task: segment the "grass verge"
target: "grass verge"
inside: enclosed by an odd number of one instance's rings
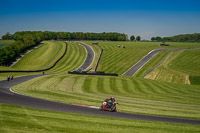
[[[23,132],[30,133],[35,132],[40,133],[44,133],[67,132],[75,132],[80,133],[78,132],[84,133],[103,132],[107,133],[113,131],[116,133],[126,132],[127,133],[137,132],[138,133],[147,133],[145,132],[152,133],[158,132],[167,133],[172,132],[176,133],[181,132],[187,133],[192,132],[200,132],[200,127],[196,125],[180,124],[153,122],[135,120],[121,119],[104,117],[83,115],[68,113],[56,112],[40,110],[23,107],[19,106],[15,106],[6,104],[0,104],[0,132],[3,133],[14,133],[12,132],[19,133]]]

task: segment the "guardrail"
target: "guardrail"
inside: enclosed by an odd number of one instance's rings
[[[95,73],[98,67],[98,65],[100,61],[103,51],[103,49],[101,49],[101,52],[98,59],[97,63],[95,67]]]
[[[70,72],[69,70],[68,74],[72,74],[85,75],[96,75],[109,76],[118,76],[118,74],[109,73],[99,72],[85,72],[83,71],[82,73],[73,71],[74,72]]]

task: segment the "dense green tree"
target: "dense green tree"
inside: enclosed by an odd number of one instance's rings
[[[130,39],[131,41],[135,41],[135,36],[133,35],[131,35]]]
[[[136,41],[140,41],[141,39],[140,35],[139,37],[138,35],[136,38]]]
[[[157,38],[153,37],[152,36],[151,41],[155,41],[156,39]]]
[[[35,33],[34,38],[35,38],[35,42],[38,43],[42,41],[43,40],[45,40],[44,33],[40,32],[36,32],[38,33]]]
[[[58,32],[57,35],[57,39],[63,39],[64,37],[64,32]]]
[[[118,36],[118,39],[116,40],[121,41],[126,41],[126,38],[123,36]]]
[[[33,36],[29,34],[25,34],[23,38],[24,42],[25,45],[30,46],[35,44],[34,40],[34,36]]]
[[[162,41],[162,38],[158,36],[154,38],[156,39],[155,40],[159,42]]]
[[[195,42],[196,42],[200,41],[200,34],[195,34],[193,35],[194,41]]]
[[[65,35],[65,39],[69,39],[67,40],[71,39],[71,37],[70,33],[66,33]]]
[[[195,33],[193,34],[188,34],[178,35],[170,37],[163,37],[163,39],[161,40],[166,41],[181,42],[200,42],[200,33]]]
[[[2,39],[5,40],[11,40],[12,39],[12,35],[8,32],[6,34],[2,36]]]

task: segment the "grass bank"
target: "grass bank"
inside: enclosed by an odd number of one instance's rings
[[[107,97],[115,96],[117,101],[120,103],[118,107],[119,111],[125,112],[145,114],[165,116],[178,117],[183,117],[187,118],[200,119],[200,96],[200,86],[185,85],[149,80],[145,79],[135,78],[125,76],[115,77],[89,76],[67,75],[50,75],[48,76],[40,77],[21,84],[12,88],[15,91],[27,95],[65,103],[76,103],[95,106],[99,107],[104,99],[109,98]]]
[[[23,132],[30,133],[36,132],[39,133],[48,133],[63,132],[90,133],[99,132],[103,132],[107,133],[113,131],[116,133],[126,132],[127,133],[137,132],[138,133],[153,133],[158,132],[167,133],[171,132],[175,133],[182,132],[186,133],[193,132],[200,132],[200,127],[195,125],[181,124],[165,123],[157,122],[153,122],[134,120],[121,119],[104,117],[95,116],[91,116],[76,114],[57,112],[47,111],[34,109],[23,107],[4,104],[0,104],[0,132],[3,133],[14,133],[12,132],[19,133]]]
[[[39,48],[34,50],[26,55],[17,62],[12,68],[19,70],[33,70],[44,69],[49,67],[53,65],[55,61],[59,59],[61,57],[65,50],[65,44],[63,42],[51,41],[45,41],[43,45]]]
[[[31,70],[42,69],[50,67],[64,52],[65,48],[65,44],[63,42],[53,41],[44,41],[45,45],[42,46],[29,53],[23,57],[22,56],[21,60],[12,67],[10,67],[0,66],[0,69],[3,70]],[[84,47],[74,43],[68,43],[68,49],[66,54],[57,64],[54,68],[46,72],[47,73],[61,73],[65,72],[66,73],[75,69],[81,65],[84,61],[86,57],[86,52],[84,48]],[[36,73],[0,73],[0,79],[6,79],[8,74],[9,75],[20,76],[24,75],[35,74]]]
[[[92,45],[93,42],[97,42],[95,41],[85,41],[86,44],[88,44],[93,47],[93,48],[97,55],[99,55],[96,53],[100,53],[100,51],[101,47],[104,51],[102,55],[102,57],[99,64],[98,71],[103,71],[107,73],[116,73],[121,75],[122,74],[141,59],[149,52],[154,49],[169,48],[177,49],[180,48],[185,48],[200,47],[200,43],[185,43],[173,42],[169,42],[170,46],[166,47],[159,46],[157,45],[161,42],[140,42],[124,41],[126,42],[120,41],[98,41],[98,45]],[[120,48],[117,46],[120,45]]]
[[[200,74],[200,60],[199,62],[200,54],[199,55],[200,50],[198,49],[194,49],[196,50],[186,50],[174,52],[172,55],[170,55],[168,59],[163,62],[160,66],[153,71],[144,77],[147,78],[155,80],[158,80],[176,83],[189,84],[197,84],[196,81],[198,81]],[[151,68],[155,66],[159,63],[160,58],[165,58],[167,55],[167,51],[165,55],[164,52],[159,55],[155,57],[148,63],[139,71],[137,76],[139,76]]]
[[[69,71],[75,70],[77,68],[82,65],[85,60],[86,56],[86,52],[84,47],[78,44],[74,43],[68,43],[68,49],[66,54],[58,63],[54,68],[46,72],[49,73],[53,73],[51,72],[57,73],[67,72],[66,73]]]

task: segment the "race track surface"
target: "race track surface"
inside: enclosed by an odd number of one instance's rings
[[[98,109],[80,106],[62,103],[36,98],[15,93],[11,91],[10,90],[11,87],[21,83],[37,77],[44,76],[42,75],[29,75],[31,76],[26,76],[15,78],[14,80],[10,81],[5,81],[7,80],[0,81],[0,103],[3,103],[16,105],[29,107],[39,109],[49,110],[54,111],[65,112],[82,114],[100,116],[129,119],[142,120],[152,121],[167,122],[177,123],[192,124],[200,125],[200,120],[193,120],[176,118],[172,118],[157,116],[144,115],[128,113],[119,112],[115,112],[101,111]]]
[[[154,56],[161,51],[165,49],[155,49],[157,50],[153,50],[150,52],[138,62],[125,72],[123,75],[128,76],[132,76],[143,66],[152,58],[154,57],[152,56]]]
[[[84,47],[85,47],[87,54],[87,56],[84,62],[80,67],[81,68],[84,70],[88,68],[88,66],[89,68],[92,63],[94,59],[94,57],[95,55],[93,50],[90,46],[80,42],[77,43],[81,45]]]

